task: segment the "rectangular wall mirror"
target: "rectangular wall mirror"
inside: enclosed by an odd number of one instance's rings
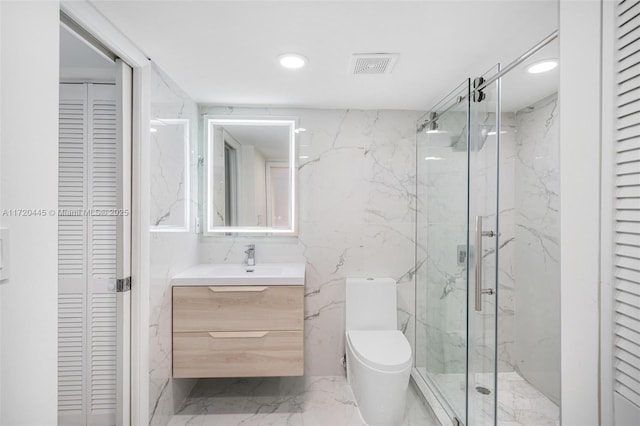
[[[296,118],[237,118],[206,116],[205,120],[206,138],[206,181],[205,234],[252,233],[294,234],[296,229],[295,222],[295,178],[296,174],[295,139]]]

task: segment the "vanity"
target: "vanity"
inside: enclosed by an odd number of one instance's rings
[[[304,296],[305,264],[273,263],[255,263],[255,245],[249,244],[245,264],[215,264],[197,265],[172,278],[172,349],[174,378],[209,378],[277,376],[302,376],[304,372]],[[203,116],[205,132],[204,148],[206,160],[201,178],[205,188],[206,200],[202,218],[204,223],[203,236],[207,238],[231,235],[295,236],[297,232],[295,190],[297,164],[295,137],[298,120],[294,117],[237,117]]]
[[[210,264],[196,266],[172,278],[173,378],[251,377],[270,376],[302,376],[304,371],[304,286],[305,264],[257,264],[250,273],[245,265]]]

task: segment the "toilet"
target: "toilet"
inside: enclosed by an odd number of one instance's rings
[[[346,282],[346,326],[347,379],[352,389],[363,419],[369,426],[399,426],[403,420],[407,389],[412,365],[412,353],[410,345],[403,333],[397,329],[396,294],[396,281],[389,278],[348,278]]]

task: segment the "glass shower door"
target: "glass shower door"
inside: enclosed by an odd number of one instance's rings
[[[454,424],[477,425],[497,424],[497,327],[498,216],[498,197],[500,120],[499,81],[486,84],[486,79],[499,71],[497,66],[480,78],[462,84],[418,121],[417,136],[416,299],[416,330],[415,351],[417,372],[446,409]]]
[[[415,346],[416,368],[421,377],[445,408],[452,419],[457,418],[460,423],[466,424],[467,391],[467,368],[468,238],[468,167],[469,81],[465,81],[430,112],[417,121],[417,212],[416,235],[417,248],[416,267],[416,339]]]
[[[470,240],[468,334],[468,388],[467,421],[469,425],[496,425],[497,415],[497,374],[498,274],[498,241],[499,229],[498,184],[499,180],[500,102],[499,80],[486,85],[489,77],[499,72],[499,65],[486,72],[484,76],[474,79],[471,89],[469,135],[469,226]]]

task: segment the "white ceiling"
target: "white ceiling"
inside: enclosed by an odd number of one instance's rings
[[[528,106],[558,91],[559,75],[559,69],[558,67],[548,72],[537,74],[532,74],[527,71],[528,67],[537,62],[547,59],[557,59],[559,55],[558,48],[558,41],[556,39],[508,73],[501,80],[501,89],[502,111],[507,112],[515,112]]]
[[[214,1],[120,1],[92,0],[93,4],[117,27],[137,45],[198,103],[241,106],[261,105],[329,108],[404,109],[426,110],[467,77],[481,74],[497,62],[508,63],[557,28],[557,0],[447,1]],[[349,75],[347,71],[352,53],[400,53],[399,59],[391,75]],[[276,61],[277,56],[286,52],[297,52],[309,58],[308,66],[298,71],[284,70]]]

